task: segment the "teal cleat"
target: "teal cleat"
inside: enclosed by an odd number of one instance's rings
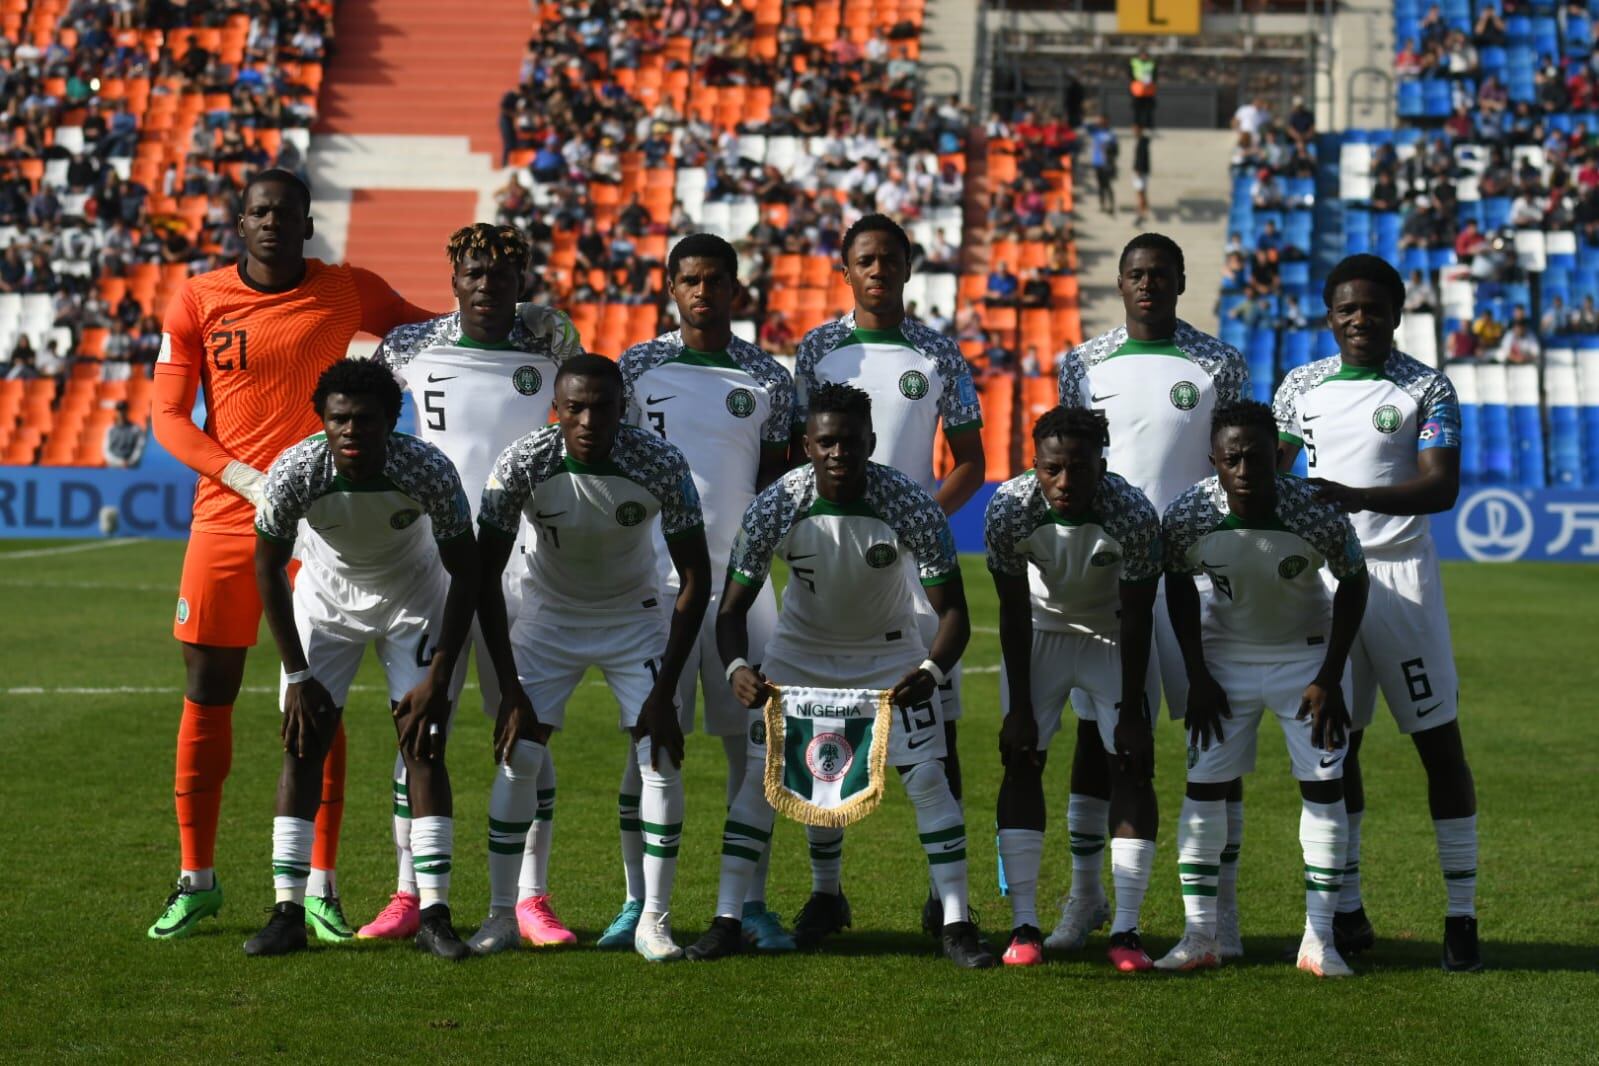
[[[642,900],[627,900],[617,915],[595,943],[598,948],[609,950],[631,950],[634,946],[635,935],[642,912],[643,904]]]
[[[306,923],[320,941],[332,943],[344,943],[354,939],[355,934],[345,918],[339,896],[330,894],[320,898],[306,898],[305,903]]]
[[[742,917],[742,931],[745,942],[757,951],[778,953],[797,950],[797,945],[793,937],[783,926],[779,915],[767,909],[764,902],[750,901],[744,905]]]
[[[219,881],[214,880],[211,889],[192,889],[186,881],[178,883],[167,901],[162,914],[146,932],[150,938],[160,940],[180,939],[191,935],[200,920],[217,915],[221,910],[223,899]]]

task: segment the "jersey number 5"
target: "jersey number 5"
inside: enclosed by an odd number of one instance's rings
[[[1307,427],[1303,427],[1303,446],[1306,457],[1307,470],[1313,470],[1316,466],[1316,448],[1312,431]]]
[[[432,430],[439,431],[446,431],[446,417],[442,404],[445,393],[441,390],[428,390],[423,393],[423,405],[426,416],[426,427]]]
[[[244,329],[229,331],[225,330],[213,332],[209,338],[212,345],[211,357],[214,370],[218,371],[243,370],[247,369],[247,335]],[[236,359],[233,353],[236,344]]]

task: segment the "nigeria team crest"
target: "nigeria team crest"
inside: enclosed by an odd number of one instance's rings
[[[1279,574],[1282,578],[1292,580],[1304,572],[1309,566],[1309,560],[1303,556],[1291,555],[1282,560],[1278,568]]]
[[[413,524],[421,515],[420,510],[407,508],[398,511],[391,515],[389,523],[393,530],[404,530]]]
[[[1396,406],[1389,404],[1384,404],[1373,413],[1373,426],[1380,432],[1384,434],[1392,434],[1400,428],[1404,417]]]
[[[518,393],[525,396],[532,396],[537,394],[542,386],[542,377],[538,369],[531,365],[522,365],[515,370],[512,375],[512,384]]]
[[[1188,411],[1194,409],[1198,405],[1200,395],[1198,387],[1194,383],[1186,381],[1180,381],[1172,387],[1169,395],[1172,403],[1179,410]]]
[[[878,569],[888,568],[897,560],[897,551],[892,545],[885,543],[878,543],[869,547],[865,554],[865,560],[870,567]]]
[[[1106,567],[1114,564],[1119,561],[1121,557],[1117,552],[1106,550],[1097,552],[1090,558],[1090,564],[1095,567]]]
[[[883,794],[892,716],[891,693],[886,690],[816,688],[775,684],[764,712],[764,733],[766,741],[765,795],[775,810],[807,825],[842,827],[862,818],[878,806]]]
[[[908,370],[900,377],[898,385],[903,396],[912,400],[918,400],[928,395],[929,389],[929,382],[927,376],[920,371]]]
[[[640,524],[646,517],[645,507],[636,501],[626,501],[619,506],[615,513],[616,520],[621,526],[630,527]]]
[[[756,402],[754,395],[749,389],[740,387],[729,392],[726,398],[726,410],[735,417],[742,419],[749,417],[755,412]]]

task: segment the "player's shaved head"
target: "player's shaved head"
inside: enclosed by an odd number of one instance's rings
[[[296,195],[305,216],[309,216],[311,210],[312,196],[308,183],[295,174],[284,168],[274,167],[259,171],[247,179],[241,197],[241,202],[248,202],[252,190],[259,186],[269,184],[280,185],[290,190]]]
[[[851,247],[858,238],[867,233],[878,232],[890,235],[903,251],[908,262],[911,255],[911,243],[904,229],[892,219],[882,213],[871,213],[862,216],[847,229],[842,240],[841,253],[847,261]]]
[[[1031,435],[1036,446],[1049,439],[1077,439],[1089,441],[1099,447],[1109,447],[1108,421],[1104,412],[1086,408],[1057,406],[1041,415],[1034,425]]]
[[[719,262],[730,279],[736,280],[739,268],[737,252],[730,243],[716,235],[708,233],[695,233],[684,237],[674,245],[668,257],[665,277],[669,283],[677,277],[681,263],[688,258],[704,258]]]
[[[447,252],[452,268],[457,269],[468,259],[481,258],[492,269],[503,264],[511,265],[520,273],[526,269],[530,256],[530,245],[524,234],[515,227],[477,223],[460,229],[451,234],[447,244]]]
[[[567,359],[562,362],[556,374],[554,385],[558,390],[563,380],[570,378],[580,378],[607,383],[614,391],[619,401],[623,391],[623,379],[617,363],[600,355],[589,353],[584,353]]]
[[[391,430],[397,424],[403,401],[401,386],[389,369],[379,362],[366,359],[344,359],[330,367],[321,375],[311,398],[314,408],[319,416],[325,413],[328,397],[336,394],[348,397],[361,396],[373,396],[379,400]]]
[[[1406,286],[1398,271],[1382,257],[1370,254],[1357,254],[1346,257],[1337,264],[1329,274],[1324,284],[1323,297],[1325,305],[1331,310],[1335,306],[1337,289],[1344,284],[1355,281],[1369,282],[1381,288],[1388,296],[1396,321],[1405,304]]]
[[[621,427],[623,400],[623,380],[617,363],[595,354],[583,354],[564,360],[557,372],[554,385],[554,410],[568,454],[579,462],[594,463],[605,460],[610,454]]]
[[[1139,233],[1125,245],[1118,260],[1118,270],[1123,269],[1132,253],[1141,250],[1148,250],[1157,252],[1168,258],[1180,276],[1185,274],[1185,264],[1183,251],[1176,241],[1165,235],[1153,232]]]

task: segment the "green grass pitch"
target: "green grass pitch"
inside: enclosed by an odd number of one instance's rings
[[[916,929],[926,874],[908,803],[895,784],[882,811],[848,833],[844,876],[856,923],[819,955],[652,967],[631,954],[525,952],[451,966],[399,945],[322,948],[289,959],[247,960],[239,948],[271,903],[268,850],[278,751],[275,656],[267,639],[253,655],[235,720],[235,754],[223,809],[218,865],[227,905],[189,941],[155,944],[144,933],[165,898],[178,858],[170,788],[182,669],[169,631],[182,544],[140,543],[59,554],[60,543],[10,541],[0,547],[0,799],[8,858],[0,941],[0,1060],[79,1058],[180,1061],[536,1058],[540,1061],[1048,1060],[1343,1061],[1593,1061],[1599,1044],[1599,722],[1592,699],[1599,682],[1599,567],[1446,565],[1445,571],[1463,690],[1463,728],[1481,799],[1480,905],[1486,973],[1447,976],[1438,969],[1443,901],[1421,771],[1410,747],[1382,717],[1366,743],[1368,805],[1361,867],[1379,942],[1348,982],[1317,982],[1279,960],[1303,922],[1296,797],[1278,730],[1264,726],[1260,771],[1250,779],[1240,905],[1249,958],[1213,974],[1120,976],[1105,964],[1103,933],[1083,953],[1025,972],[958,973]],[[622,899],[613,801],[624,751],[609,693],[591,678],[554,745],[560,781],[551,882],[558,911],[589,944]],[[370,656],[346,715],[351,753],[339,884],[352,922],[368,919],[392,889],[388,780],[395,740]],[[963,726],[974,906],[992,939],[1003,941],[1010,911],[996,890],[992,813],[998,782],[996,604],[980,559],[963,559],[977,629],[968,655]],[[720,746],[699,735],[688,744],[686,827],[673,910],[680,942],[698,936],[714,905],[724,788]],[[458,823],[453,902],[464,935],[486,912],[485,810],[492,769],[488,726],[469,689],[450,751]],[[1163,952],[1181,932],[1172,818],[1181,797],[1182,731],[1166,722],[1158,733],[1162,840],[1143,922],[1151,952]],[[1052,819],[1041,898],[1047,927],[1069,871],[1064,826],[1069,734],[1057,743],[1048,778]],[[781,822],[773,840],[772,906],[791,917],[810,887],[800,826]]]

